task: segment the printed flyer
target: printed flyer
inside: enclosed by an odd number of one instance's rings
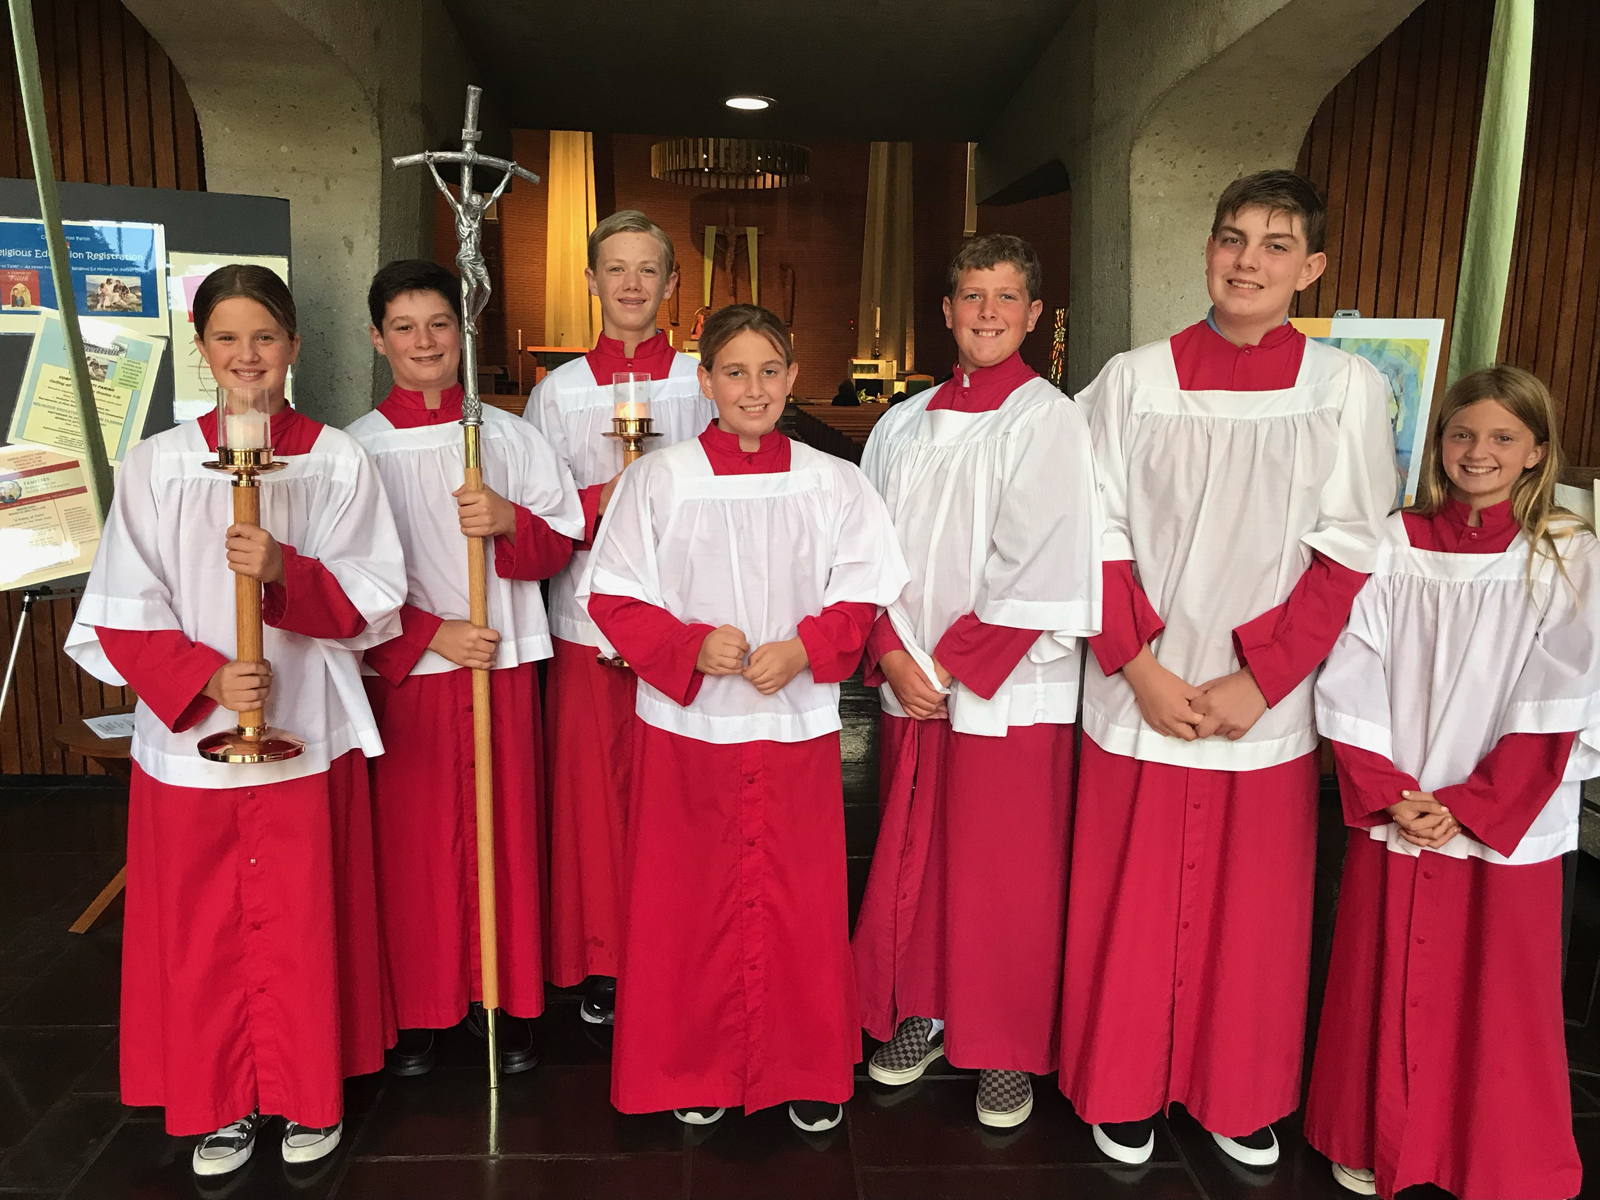
[[[80,316],[110,318],[134,332],[165,337],[169,334],[164,226],[156,224],[64,221],[74,289]],[[0,333],[33,333],[41,310],[58,308],[43,223],[32,219],[0,218]]]

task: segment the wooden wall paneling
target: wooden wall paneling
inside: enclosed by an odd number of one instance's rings
[[[107,182],[116,185],[130,185],[132,181],[129,138],[127,80],[124,56],[123,11],[120,0],[96,0],[98,15],[95,25],[100,44],[100,60],[103,73],[107,162]]]
[[[204,189],[204,171],[200,132],[190,96],[166,55],[118,0],[33,0],[47,122],[58,176],[69,181]],[[13,58],[0,59],[0,176],[31,178],[31,163]]]

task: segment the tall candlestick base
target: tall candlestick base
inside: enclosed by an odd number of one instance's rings
[[[613,421],[613,431],[603,433],[604,437],[622,441],[624,448],[624,465],[630,465],[640,457],[643,452],[645,440],[662,436],[653,430],[653,418],[646,416],[614,416]]]
[[[197,748],[200,755],[210,761],[237,764],[252,764],[278,762],[297,757],[304,752],[305,744],[303,740],[283,730],[270,727],[257,727],[252,729],[241,726],[232,730],[210,735],[199,742]]]

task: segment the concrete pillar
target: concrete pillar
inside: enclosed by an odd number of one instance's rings
[[[1292,167],[1309,123],[1328,92],[1414,9],[1420,0],[1145,0],[1081,0],[979,148],[980,195],[989,195],[1055,156],[1067,165],[1073,189],[1072,308],[1067,386],[1079,388],[1115,353],[1171,333],[1197,319],[1207,308],[1202,255],[1217,195],[1234,177],[1268,167]]]
[[[296,401],[310,416],[341,427],[368,409],[388,388],[387,369],[378,369],[367,337],[366,290],[376,267],[396,257],[429,255],[434,187],[426,172],[391,170],[390,155],[458,145],[465,84],[478,81],[469,57],[439,0],[126,0],[127,6],[165,50],[185,80],[201,125],[209,190],[278,196],[291,200],[292,265],[303,347],[296,378]]]

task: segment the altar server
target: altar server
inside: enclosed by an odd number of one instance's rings
[[[1290,302],[1323,271],[1324,204],[1309,181],[1273,170],[1238,180],[1219,199],[1205,257],[1211,314],[1179,334],[1114,357],[1078,400],[1088,413],[1107,508],[1105,632],[1090,641],[1067,926],[1060,1083],[1105,1155],[1132,1164],[1149,1159],[1155,1115],[1181,1102],[1229,1156],[1252,1167],[1275,1163],[1279,1148],[1270,1124],[1298,1106],[1308,971],[1318,783],[1312,680],[1376,557],[1384,520],[1398,494],[1384,380],[1366,360],[1307,338],[1286,322]]]
[[[865,1027],[882,1045],[869,1062],[870,1077],[886,1085],[908,1084],[942,1053],[958,1066],[979,1069],[976,1115],[985,1126],[1010,1127],[1028,1119],[1033,1103],[1030,1075],[1055,1068],[1080,639],[1099,630],[1101,601],[1100,537],[1103,523],[1088,430],[1080,409],[1021,362],[1019,347],[1041,313],[1039,257],[1021,238],[993,234],[968,241],[951,264],[944,313],[960,355],[952,379],[895,407],[873,428],[862,466],[889,506],[913,577],[874,630],[867,657],[867,683],[882,685],[881,830],[853,943]]]
[[[1553,504],[1560,467],[1552,396],[1535,376],[1501,365],[1467,375],[1448,391],[1436,425],[1431,463],[1414,507],[1391,518],[1379,559],[1316,685],[1317,724],[1333,741],[1349,841],[1306,1116],[1306,1138],[1334,1161],[1334,1177],[1352,1191],[1389,1197],[1414,1184],[1432,1183],[1462,1200],[1545,1200],[1578,1195],[1582,1171],[1573,1135],[1562,1001],[1562,854],[1577,849],[1581,780],[1600,773],[1600,546],[1585,524]]]
[[[518,1073],[537,1065],[532,1019],[543,1011],[543,778],[538,736],[540,709],[534,663],[552,651],[538,582],[567,564],[584,519],[570,474],[538,430],[485,403],[481,433],[483,491],[466,492],[459,369],[462,332],[458,280],[432,261],[402,260],[379,270],[369,289],[372,342],[389,364],[395,383],[383,403],[348,428],[373,457],[392,505],[406,558],[409,588],[399,637],[366,652],[364,682],[388,752],[372,764],[377,867],[385,943],[401,1036],[386,1060],[389,1071],[402,1076],[426,1073],[435,1064],[434,1031],[456,1025],[481,998],[471,668],[490,669],[492,703],[496,912],[502,1009],[498,1038],[501,1072]],[[469,621],[466,537],[493,537],[487,630]],[[483,1033],[482,1003],[472,1009],[473,1027]]]
[[[553,370],[531,392],[524,416],[545,436],[577,480],[585,525],[570,565],[551,581],[549,595],[553,656],[546,681],[545,742],[550,822],[550,915],[547,954],[549,980],[562,987],[587,983],[579,1015],[594,1025],[612,1023],[622,919],[624,853],[630,784],[636,676],[624,662],[600,659],[598,632],[576,597],[577,584],[588,562],[590,544],[623,465],[621,442],[603,436],[613,430],[613,376],[621,372],[649,375],[650,414],[656,435],[645,444],[649,453],[695,437],[716,414],[697,382],[695,359],[676,352],[655,325],[658,309],[678,285],[673,246],[664,231],[640,212],[625,209],[602,220],[588,238],[587,282],[601,309],[602,333],[594,350]]]
[[[282,280],[262,266],[227,266],[205,278],[193,302],[197,345],[220,386],[268,390],[274,458],[287,464],[260,483],[261,526],[232,525],[231,475],[205,469],[217,450],[215,413],[139,442],[124,461],[85,595],[65,644],[68,654],[93,676],[137,691],[132,760],[121,1004],[120,1079],[125,1104],[163,1107],[171,1134],[204,1134],[192,1155],[196,1175],[223,1175],[248,1161],[266,1113],[284,1116],[283,1160],[300,1164],[324,1157],[340,1140],[344,1077],[378,1070],[395,1029],[381,969],[366,759],[383,751],[359,678],[358,652],[395,634],[406,584],[399,540],[377,472],[357,442],[286,407],[283,381],[299,350],[294,303]],[[237,725],[237,714],[265,703],[267,719],[306,741],[301,756],[270,764],[226,764],[199,757],[199,740]],[[236,575],[261,581],[265,663],[233,662]]]
[[[897,596],[908,575],[883,503],[857,467],[785,438],[774,430],[797,372],[785,326],[766,309],[735,304],[707,319],[698,379],[719,415],[697,438],[648,455],[625,471],[599,533],[580,594],[605,637],[639,675],[628,841],[629,888],[612,1078],[612,1102],[625,1113],[673,1108],[686,1124],[710,1124],[735,1104],[750,1111],[788,1100],[790,1119],[805,1131],[837,1126],[860,1048],[849,946],[839,736],[839,683],[853,672],[879,607]]]

